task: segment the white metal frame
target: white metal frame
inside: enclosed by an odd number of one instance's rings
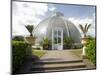
[[[57,50],[63,50],[63,29],[61,28],[57,28],[59,27],[52,29],[52,49],[53,51],[55,49],[55,45],[57,45]],[[61,37],[60,35],[61,39],[61,44],[59,46],[58,39],[58,31],[61,31]],[[54,32],[57,31],[57,37],[56,35],[57,39],[57,44],[54,44]]]

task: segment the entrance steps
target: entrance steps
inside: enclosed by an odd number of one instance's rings
[[[38,61],[37,60],[34,64],[33,62],[34,66],[32,66],[31,71],[36,73],[41,72],[50,72],[63,71],[76,70],[85,69],[86,67],[86,65],[84,64],[82,59],[76,60],[68,60],[68,61],[63,59],[59,60],[53,60],[43,59],[45,60],[42,59]]]
[[[52,50],[54,51],[47,51],[45,55],[38,59],[34,61],[32,58],[30,61],[30,59],[25,63],[27,64],[23,64],[23,66],[19,71],[17,74],[21,73],[19,74],[32,73],[40,73],[51,72],[55,72],[68,71],[83,70],[85,70],[90,69],[88,70],[93,69],[95,69],[95,66],[93,64],[92,65],[88,59],[82,59],[82,58],[71,53],[70,50],[65,50],[59,51],[55,50],[57,51]]]

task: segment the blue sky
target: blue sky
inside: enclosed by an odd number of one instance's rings
[[[61,5],[63,4],[60,5],[56,4],[54,5],[57,9],[57,11],[60,11],[64,13],[66,17],[78,17],[80,18],[91,17],[89,18],[93,17],[93,13],[95,13],[95,7],[91,6],[87,6],[75,5]]]
[[[78,29],[79,29],[78,25],[81,24],[85,25],[85,23],[91,23],[92,25],[88,33],[90,35],[95,36],[95,6],[80,5],[76,5],[62,4],[54,4],[40,3],[24,2],[17,2],[15,1],[11,4],[13,4],[12,7],[12,15],[13,21],[12,19],[13,27],[13,35],[19,35],[17,34],[22,35],[29,35],[28,31],[25,29],[25,25],[30,24],[35,25],[33,26],[37,26],[40,22],[46,18],[51,16],[54,12],[58,11],[63,13],[66,19],[66,20],[70,20],[71,21],[75,24]]]

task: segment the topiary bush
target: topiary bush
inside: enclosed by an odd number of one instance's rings
[[[26,56],[26,49],[28,46],[28,44],[24,41],[12,41],[12,48],[13,62],[13,72],[14,72],[18,69],[20,65],[22,65]]]
[[[95,39],[91,40],[90,39],[87,45],[86,52],[87,56],[90,60],[92,63],[96,64],[96,46]]]

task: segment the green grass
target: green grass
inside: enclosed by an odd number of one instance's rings
[[[32,54],[39,57],[39,58],[43,56],[46,52],[43,50],[35,50],[37,49],[34,50],[33,48],[32,53]]]
[[[82,53],[82,49],[78,49],[74,50],[71,50],[71,53],[75,54],[76,56],[81,57]]]

